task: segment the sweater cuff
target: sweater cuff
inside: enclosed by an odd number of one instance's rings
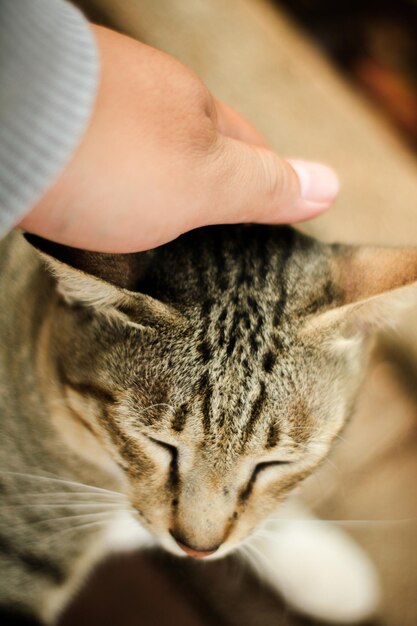
[[[98,84],[99,65],[98,54],[93,34],[84,16],[73,6],[62,0],[0,0],[0,237],[16,225],[48,189],[73,154],[88,124],[93,107]]]

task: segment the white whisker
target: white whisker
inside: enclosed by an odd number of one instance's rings
[[[5,509],[11,508],[40,509],[44,509],[69,508],[73,509],[86,508],[113,508],[120,509],[120,503],[78,503],[74,504],[73,502],[59,502],[57,503],[39,503],[31,504],[21,503],[13,504],[7,505],[9,504],[0,504],[0,510]]]
[[[118,495],[114,494],[97,493],[84,491],[85,492],[75,492],[68,490],[70,491],[32,492],[21,492],[14,494],[9,495],[11,496],[6,495],[7,500],[15,499],[20,500],[23,498],[46,498],[57,499],[64,497],[76,502],[78,500],[84,501],[86,498],[89,501],[102,502],[104,503],[113,501],[116,502],[121,502],[128,499],[122,494]]]
[[[109,520],[99,520],[81,524],[76,524],[68,528],[62,529],[50,535],[50,538],[56,538],[57,536],[61,536],[70,532],[76,531],[79,532],[83,530],[88,528],[99,527],[104,527],[109,524]]]
[[[289,525],[292,521],[296,523],[317,524],[323,523],[346,526],[355,525],[390,525],[416,523],[417,521],[417,517],[411,517],[409,518],[396,518],[374,519],[339,519],[317,518],[276,518],[267,520],[262,528],[257,531],[255,536],[258,536],[258,532],[262,533],[262,532],[274,534],[274,529],[265,525],[269,522],[276,524],[284,522]],[[279,527],[275,525],[275,530],[279,532]]]
[[[249,563],[252,568],[260,578],[261,574],[259,566],[259,562],[256,558],[254,554],[252,553],[248,544],[244,544],[239,547],[239,551],[243,552],[244,557]]]
[[[266,556],[261,551],[258,547],[250,543],[249,542],[246,546],[252,554],[254,561],[257,565],[257,570],[259,574],[259,569],[260,561],[268,566],[269,566],[269,562]]]
[[[165,407],[173,411],[174,411],[174,407],[171,405],[167,403],[156,403],[140,409],[139,413],[150,410],[154,408],[161,407]]]
[[[0,473],[13,476],[25,478],[31,480],[36,480],[54,483],[58,483],[65,484],[70,486],[74,486],[95,492],[99,492],[108,493],[114,494],[118,496],[124,496],[121,492],[110,490],[105,488],[87,484],[78,481],[70,480],[59,478],[54,478],[45,476],[7,470],[0,469]]]
[[[43,524],[56,523],[60,523],[64,524],[67,522],[73,522],[77,520],[86,519],[86,520],[94,518],[98,521],[104,516],[108,518],[114,517],[116,512],[128,512],[122,509],[118,509],[117,511],[101,511],[92,513],[88,513],[58,517],[47,518],[30,522],[24,524],[20,524],[14,527],[19,527],[38,526]],[[129,511],[130,513],[133,511]]]

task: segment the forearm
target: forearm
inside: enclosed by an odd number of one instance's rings
[[[93,106],[98,82],[98,57],[93,34],[86,20],[73,6],[62,0],[0,0],[0,236],[4,234],[22,218],[46,191],[66,164],[80,140],[88,123]]]

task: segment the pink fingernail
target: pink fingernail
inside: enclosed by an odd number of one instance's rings
[[[299,181],[303,199],[314,204],[327,205],[333,201],[339,192],[340,184],[336,173],[329,167],[320,163],[295,160],[289,160],[289,162],[297,174]]]

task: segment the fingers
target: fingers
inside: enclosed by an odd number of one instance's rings
[[[262,223],[292,223],[312,218],[327,209],[336,197],[339,189],[339,184],[335,172],[323,164],[300,161],[287,161],[268,149],[248,144],[228,137],[222,139],[217,157],[213,165],[215,182],[211,181],[212,188],[216,189],[216,197],[212,202],[209,215],[199,217],[206,223],[220,222],[227,223],[252,221]]]
[[[215,124],[219,132],[226,137],[237,139],[246,143],[262,147],[266,147],[267,144],[265,139],[243,116],[220,100],[214,99],[215,117]]]

